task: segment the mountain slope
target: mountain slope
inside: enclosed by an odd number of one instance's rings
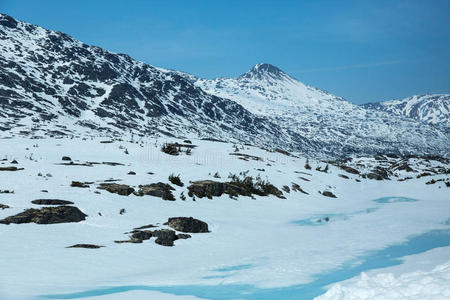
[[[445,154],[449,139],[448,134],[431,126],[427,126],[410,119],[357,106],[341,98],[316,88],[303,84],[274,66],[267,64],[258,64],[249,71],[237,78],[195,79],[195,85],[214,95],[231,99],[237,102],[255,114],[267,117],[273,122],[280,125],[289,135],[303,137],[308,143],[309,149],[300,149],[306,152],[313,152],[331,156],[338,156],[337,152],[346,155],[365,153],[369,154],[384,152],[400,153],[416,152]]]
[[[424,95],[416,95],[403,99],[393,100],[381,102],[369,103],[362,105],[363,107],[376,110],[390,112],[398,115],[402,115],[407,117],[412,118],[431,124],[440,125],[450,127],[450,94],[428,94]]]
[[[115,54],[98,47],[89,46],[63,33],[47,30],[40,27],[16,20],[6,15],[0,15],[0,127],[5,135],[18,134],[30,136],[57,135],[117,135],[132,134],[159,136],[213,137],[229,141],[239,141],[271,148],[282,148],[320,157],[343,157],[355,154],[389,153],[446,154],[450,134],[430,126],[425,126],[413,120],[394,117],[390,114],[362,108],[324,91],[302,84],[274,66],[263,63],[236,79],[203,80],[182,72],[157,68],[135,60],[124,54]]]
[[[16,132],[39,134],[68,134],[93,130],[107,132],[120,135],[130,131],[142,134],[193,135],[202,137],[219,136],[224,139],[230,139],[250,141],[253,135],[260,134],[264,136],[274,144],[278,143],[280,134],[275,125],[251,114],[241,106],[232,101],[207,94],[183,77],[132,59],[126,55],[112,53],[98,47],[89,46],[62,33],[47,30],[24,22],[20,22],[6,15],[0,15],[0,87],[1,127]]]

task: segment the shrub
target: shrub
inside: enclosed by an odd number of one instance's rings
[[[305,167],[304,165],[305,169],[311,170],[311,167],[309,163],[309,159],[307,159],[305,163]]]
[[[167,154],[172,155],[179,155],[180,151],[179,147],[178,147],[174,144],[170,143],[166,143],[161,147],[161,151]]]
[[[172,174],[168,178],[171,183],[181,187],[184,186],[184,185],[180,178],[180,175],[174,176],[176,175]]]

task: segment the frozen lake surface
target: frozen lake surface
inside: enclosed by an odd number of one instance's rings
[[[407,242],[397,245],[393,245],[381,250],[370,252],[356,260],[348,263],[341,268],[314,276],[314,280],[307,284],[298,285],[282,288],[271,288],[269,289],[259,288],[252,285],[218,285],[214,286],[200,285],[176,286],[121,286],[106,288],[101,288],[82,292],[54,295],[47,295],[41,296],[41,299],[77,299],[125,292],[139,290],[157,291],[177,295],[190,295],[202,298],[218,300],[239,299],[259,300],[270,299],[311,299],[324,293],[325,287],[333,283],[345,280],[356,276],[363,272],[375,269],[388,267],[401,264],[400,258],[407,256],[425,252],[440,247],[450,246],[450,229],[444,230],[435,230],[416,236],[411,237]],[[226,268],[218,269],[219,272],[225,272],[239,270],[243,270],[253,267],[250,265],[239,265]]]

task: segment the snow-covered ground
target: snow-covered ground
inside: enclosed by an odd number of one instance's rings
[[[390,299],[415,299],[419,300],[428,299],[450,299],[450,247],[441,247],[423,253],[406,257],[405,262],[401,265],[364,273],[357,277],[347,281],[333,285],[326,294],[316,298],[316,300],[361,299],[371,299],[375,300]]]
[[[411,237],[433,230],[449,228],[450,206],[449,189],[442,181],[429,185],[424,184],[432,178],[445,179],[448,175],[429,176],[405,181],[389,180],[377,181],[350,174],[330,165],[328,173],[316,171],[317,166],[325,167],[325,163],[309,160],[313,170],[305,170],[305,158],[298,158],[239,144],[239,153],[257,156],[260,160],[243,160],[233,154],[235,145],[210,141],[192,140],[196,146],[190,155],[171,156],[160,151],[161,144],[169,140],[116,141],[112,143],[100,143],[103,139],[29,139],[16,137],[1,140],[1,167],[12,166],[10,162],[15,159],[22,170],[12,172],[0,171],[0,190],[14,190],[13,194],[0,194],[0,203],[11,207],[0,211],[0,219],[16,214],[27,208],[40,208],[29,201],[42,198],[69,200],[89,217],[83,222],[48,225],[24,224],[0,225],[1,242],[0,247],[0,293],[11,299],[80,292],[111,287],[128,286],[165,287],[163,291],[134,290],[88,298],[93,299],[162,299],[171,297],[170,286],[223,286],[247,285],[259,290],[307,284],[321,274],[362,261],[367,253],[405,242]],[[226,196],[180,200],[181,193],[187,196],[188,182],[205,179],[227,181],[230,173],[237,174],[246,170],[251,177],[259,175],[279,188],[297,183],[309,195],[293,191],[283,193],[286,199],[270,196],[240,197],[236,200]],[[168,217],[192,216],[208,223],[210,232],[192,234],[192,238],[175,241],[174,247],[165,247],[154,243],[154,239],[138,244],[118,244],[113,241],[127,239],[127,232],[138,226],[153,224],[163,227]],[[168,175],[179,173],[185,187],[173,186],[176,201],[167,201],[151,196],[122,196],[97,189],[100,183],[111,178],[132,186],[160,182],[168,183]],[[116,166],[97,164],[90,166],[74,166],[60,165],[62,156],[70,156],[74,162],[116,162],[124,164]],[[65,247],[80,243],[98,244],[106,247],[98,249],[69,249]],[[93,182],[89,188],[70,187],[72,181]],[[317,220],[328,217],[329,221],[307,226],[301,220]],[[407,197],[408,201],[376,201],[384,197]],[[449,259],[445,253],[435,263],[443,265]],[[337,198],[326,197],[318,192],[331,191]],[[173,296],[173,299],[193,299],[193,297]],[[342,178],[338,174],[346,174],[350,179]],[[123,214],[118,214],[122,207],[127,211]],[[443,274],[438,284],[447,278]],[[212,177],[217,171],[221,178]],[[126,175],[133,170],[137,175]],[[202,298],[198,293],[190,294]]]

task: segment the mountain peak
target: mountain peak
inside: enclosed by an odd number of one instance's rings
[[[283,71],[275,66],[272,65],[267,63],[260,63],[255,65],[252,69],[247,72],[239,77],[240,78],[252,78],[261,79],[269,77],[278,79],[287,74],[283,72]]]

